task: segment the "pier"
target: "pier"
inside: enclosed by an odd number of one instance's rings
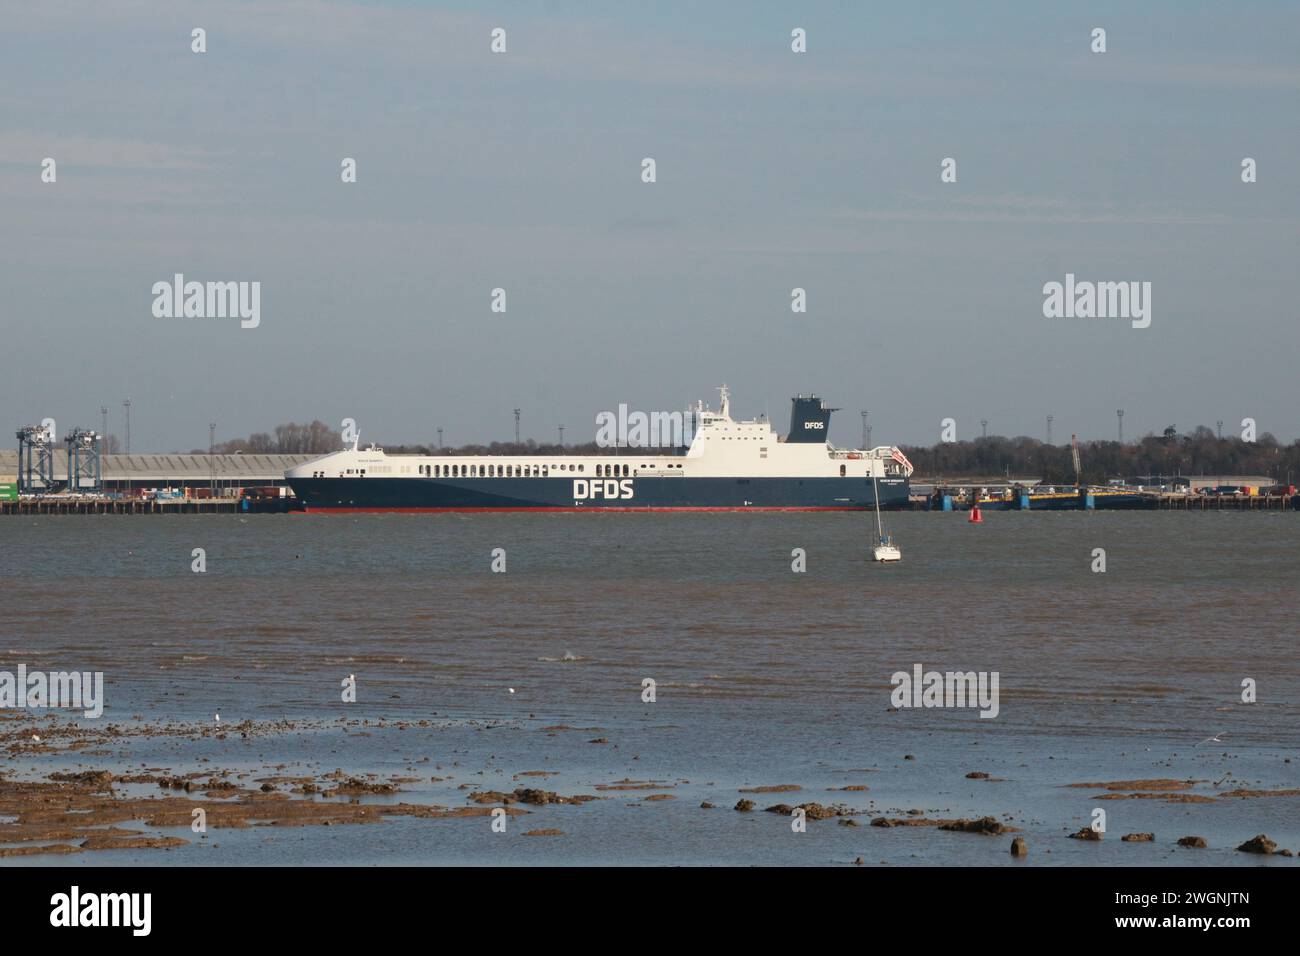
[[[1204,494],[1181,491],[1161,491],[1120,487],[1060,488],[997,487],[982,485],[919,483],[919,487],[931,489],[920,494],[914,492],[910,504],[912,510],[943,511],[966,511],[977,505],[983,511],[1112,510],[1236,511],[1300,510],[1300,494]]]
[[[135,497],[129,498],[61,498],[52,496],[35,497],[0,501],[0,516],[57,515],[153,515],[208,514],[234,515],[256,513],[287,513],[294,510],[295,499],[211,498],[190,498],[156,499]]]

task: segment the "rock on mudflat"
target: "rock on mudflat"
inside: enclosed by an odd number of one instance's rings
[[[1237,847],[1238,851],[1252,853],[1267,855],[1271,855],[1277,852],[1277,844],[1265,835],[1261,834],[1249,840]]]
[[[988,835],[997,835],[1007,832],[1007,827],[993,817],[987,816],[974,820],[960,819],[939,825],[940,830],[978,833]]]
[[[740,799],[736,804],[734,808],[736,811],[745,812],[749,812],[753,810],[755,806],[754,801],[746,799]]]
[[[1022,837],[1015,837],[1011,843],[1010,852],[1013,857],[1023,857],[1027,855],[1028,851],[1027,841]]]
[[[793,807],[785,804],[779,804],[766,808],[766,812],[776,813],[787,816],[792,815],[795,809],[802,809],[805,814],[805,818],[811,820],[820,820],[838,816],[844,816],[851,812],[846,806],[838,805],[824,806],[815,802],[810,802]]]
[[[1196,836],[1186,836],[1179,839],[1176,843],[1180,846],[1190,848],[1205,848],[1209,845],[1204,837]]]
[[[1090,827],[1083,827],[1078,831],[1069,835],[1073,839],[1089,841],[1100,841],[1102,838],[1102,833]]]
[[[1122,842],[1150,842],[1154,841],[1154,834],[1148,832],[1144,833],[1133,833],[1127,834],[1121,837]]]

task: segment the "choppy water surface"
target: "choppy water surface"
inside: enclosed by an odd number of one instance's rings
[[[1300,517],[1293,514],[991,513],[975,528],[961,514],[890,514],[904,563],[885,568],[866,561],[870,516],[842,514],[49,517],[0,521],[0,666],[105,671],[108,721],[307,719],[308,725],[270,741],[135,739],[120,759],[177,769],[290,766],[402,775],[426,756],[454,779],[408,786],[400,798],[463,806],[462,784],[512,790],[521,771],[551,770],[544,787],[572,794],[624,778],[671,783],[673,800],[646,802],[634,791],[580,806],[539,807],[526,826],[563,829],[563,838],[492,834],[484,818],[224,834],[219,849],[198,845],[151,856],[116,850],[57,863],[525,862],[696,863],[1011,863],[1004,838],[821,821],[796,835],[781,815],[732,811],[741,787],[798,783],[800,793],[754,795],[757,803],[843,802],[876,815],[997,816],[1021,828],[1032,846],[1030,863],[1259,863],[1230,847],[1262,831],[1289,849],[1300,848],[1300,797],[1272,797],[1180,805],[1146,798],[1097,802],[1098,791],[1063,784],[1149,778],[1196,778],[1199,789],[1300,787],[1300,666],[1297,653]],[[991,720],[972,709],[890,710],[890,675],[918,664],[927,670],[998,671],[1001,711]],[[1105,806],[1110,837],[1099,844],[1063,839]],[[58,770],[48,759],[26,756],[0,764],[4,773]],[[1212,849],[1198,853],[1170,848],[1182,834],[1206,835]],[[337,718],[386,722],[366,735],[345,730]],[[354,673],[359,701],[345,706],[338,682]],[[1155,844],[1120,844],[1119,833],[1156,831]],[[1257,681],[1258,703],[1240,703],[1243,679]],[[191,572],[193,548],[205,548],[207,573]],[[794,548],[806,551],[807,573],[791,572]],[[490,571],[495,548],[505,549],[506,574]],[[1092,572],[1094,548],[1105,549],[1106,573]],[[645,678],[656,681],[656,702],[642,702]]]

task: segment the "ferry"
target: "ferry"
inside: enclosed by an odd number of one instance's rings
[[[912,465],[896,446],[849,450],[836,448],[827,440],[832,409],[815,395],[794,397],[788,433],[781,437],[766,418],[736,421],[731,415],[729,390],[720,387],[720,410],[714,411],[700,401],[686,411],[692,425],[689,443],[679,448],[617,448],[610,454],[567,455],[542,453],[504,456],[388,455],[379,447],[359,448],[359,438],[352,447],[291,468],[284,473],[305,512],[504,512],[813,511],[855,511],[875,508],[907,507]]]

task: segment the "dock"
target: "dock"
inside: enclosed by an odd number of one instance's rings
[[[62,498],[55,496],[33,496],[35,497],[0,501],[0,516],[59,515],[166,515],[189,514],[237,515],[254,513],[263,514],[282,514],[296,510],[296,499],[206,498],[186,498],[156,499],[135,497],[127,498]]]
[[[913,495],[912,510],[967,511],[977,505],[981,511],[1107,510],[1232,511],[1300,510],[1300,494],[1255,494],[1217,495],[1116,487],[1056,488],[1049,490],[1021,487],[995,489],[984,486],[953,484],[934,485],[926,495]]]

